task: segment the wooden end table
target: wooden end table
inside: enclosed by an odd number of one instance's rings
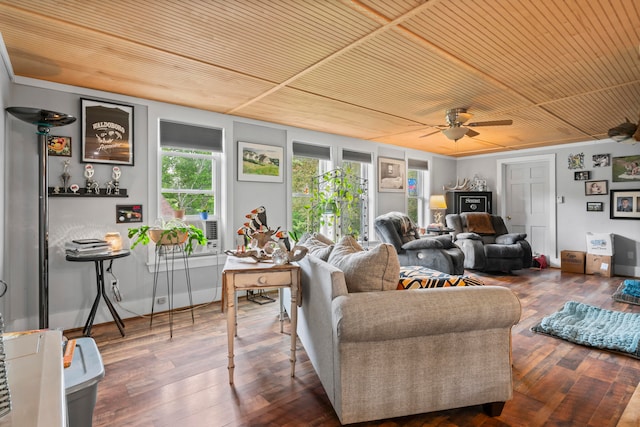
[[[244,258],[236,258],[230,255],[226,261],[223,271],[223,281],[222,304],[224,310],[226,298],[227,318],[229,383],[233,385],[234,363],[234,340],[236,333],[237,316],[236,311],[236,292],[244,290],[276,289],[280,290],[287,287],[291,288],[291,376],[295,377],[295,371],[297,331],[297,309],[301,304],[300,267],[294,264],[276,265],[272,263],[258,262]]]

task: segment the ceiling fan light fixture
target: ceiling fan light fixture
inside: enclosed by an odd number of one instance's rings
[[[456,141],[465,136],[469,130],[470,129],[462,126],[458,126],[460,127],[453,127],[446,129],[442,130],[442,133],[449,139],[453,141]]]

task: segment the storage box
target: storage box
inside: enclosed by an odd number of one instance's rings
[[[585,252],[581,251],[573,251],[565,250],[561,252],[561,271],[575,273],[579,273],[584,274],[585,270]]]
[[[600,275],[606,277],[611,277],[613,273],[613,264],[612,266],[613,257],[611,256],[599,255],[587,253],[586,268],[586,274],[596,275]]]
[[[609,233],[595,233],[587,232],[586,236],[587,252],[589,254],[593,254],[609,256],[614,256],[613,235]]]
[[[94,340],[91,338],[78,338],[76,341],[76,346],[71,365],[70,367],[64,369],[65,391],[66,393],[69,427],[90,427],[92,424],[92,418],[97,396],[97,389],[98,383],[104,376],[104,368],[102,359]]]

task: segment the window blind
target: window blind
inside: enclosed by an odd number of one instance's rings
[[[348,150],[344,149],[342,152],[342,161],[348,161],[364,163],[368,164],[372,163],[372,157],[371,153],[366,153]]]
[[[187,148],[185,149],[204,150],[222,152],[223,140],[223,134],[222,129],[204,127],[195,125],[179,123],[161,120],[160,123],[160,145],[164,147]]]
[[[417,170],[424,170],[424,171],[428,170],[428,161],[424,160],[410,159],[408,159],[408,169]]]
[[[293,155],[296,156],[307,157],[325,160],[330,160],[330,147],[326,146],[320,146],[309,144],[297,142],[293,142]]]

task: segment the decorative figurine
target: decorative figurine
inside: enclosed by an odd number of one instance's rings
[[[106,193],[107,195],[111,195],[113,187],[113,181],[108,181],[106,184]]]
[[[119,180],[121,176],[121,170],[118,166],[114,166],[113,168],[112,175],[112,179],[113,177],[115,191],[113,192],[117,195],[121,194],[120,193],[119,184]]]
[[[63,161],[63,172],[61,176],[61,178],[63,186],[63,190],[66,194],[69,184],[70,176],[69,169],[70,163],[70,159]]]
[[[73,194],[78,194],[79,188],[80,187],[76,184],[73,184],[69,187]]]

